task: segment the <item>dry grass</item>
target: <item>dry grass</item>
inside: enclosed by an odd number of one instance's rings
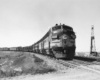
[[[7,62],[0,67],[0,78],[5,77],[12,77],[21,75],[26,74],[24,75],[28,74],[32,74],[33,75],[38,74],[42,74],[50,72],[52,72],[56,71],[56,70],[48,66],[46,62],[43,60],[35,56],[36,55],[31,56],[26,54],[20,55],[19,54],[16,56],[7,56],[5,59],[7,58]]]

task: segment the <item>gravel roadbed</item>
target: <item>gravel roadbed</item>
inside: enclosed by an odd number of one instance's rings
[[[94,73],[91,71],[77,67],[71,67],[67,66],[69,67],[63,65],[59,63],[58,64],[58,60],[52,58],[52,59],[46,56],[41,55],[37,54],[33,54],[36,56],[42,59],[47,62],[49,66],[56,69],[58,71],[52,72],[51,72],[44,74],[30,75],[32,74],[18,76],[11,78],[4,78],[0,80],[100,80],[100,74]],[[32,53],[31,55],[33,55]]]

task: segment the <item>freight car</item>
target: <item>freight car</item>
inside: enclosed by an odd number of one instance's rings
[[[0,51],[9,51],[11,49],[7,47],[2,47],[4,48],[0,48]]]
[[[59,24],[61,25],[56,24],[56,25],[49,29],[49,31],[38,41],[34,44],[33,45],[33,52],[38,53],[45,54],[58,58],[63,58],[61,57],[66,58],[68,58],[73,59],[73,58],[75,55],[75,51],[76,47],[75,42],[76,36],[74,30],[73,32],[73,28],[64,24]]]
[[[16,51],[16,47],[10,47],[9,50],[12,51]]]
[[[20,47],[14,47],[17,48],[13,51],[17,51],[28,52],[33,52],[33,46],[32,45],[30,46],[23,46],[25,47],[18,46]],[[10,48],[10,50],[11,50],[11,49]]]
[[[33,46],[31,45],[32,46],[28,46],[22,47],[22,51],[27,52],[33,52]]]

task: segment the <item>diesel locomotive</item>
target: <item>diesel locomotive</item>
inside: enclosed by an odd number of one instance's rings
[[[32,45],[33,49],[33,52],[38,53],[45,54],[58,58],[63,58],[61,57],[66,58],[68,58],[73,59],[73,58],[75,55],[75,51],[76,47],[75,42],[76,37],[75,32],[74,32],[72,27],[69,26],[64,24],[59,24],[61,25],[56,24],[55,26],[51,27],[47,33],[38,41],[34,44]]]

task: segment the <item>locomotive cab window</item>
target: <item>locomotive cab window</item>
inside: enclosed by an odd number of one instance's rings
[[[53,31],[58,30],[62,29],[61,28],[61,26],[56,26],[52,28]]]
[[[67,31],[73,31],[73,29],[72,28],[67,26],[63,26],[63,29]]]
[[[59,38],[57,34],[53,34],[52,36],[52,40],[60,39]]]

